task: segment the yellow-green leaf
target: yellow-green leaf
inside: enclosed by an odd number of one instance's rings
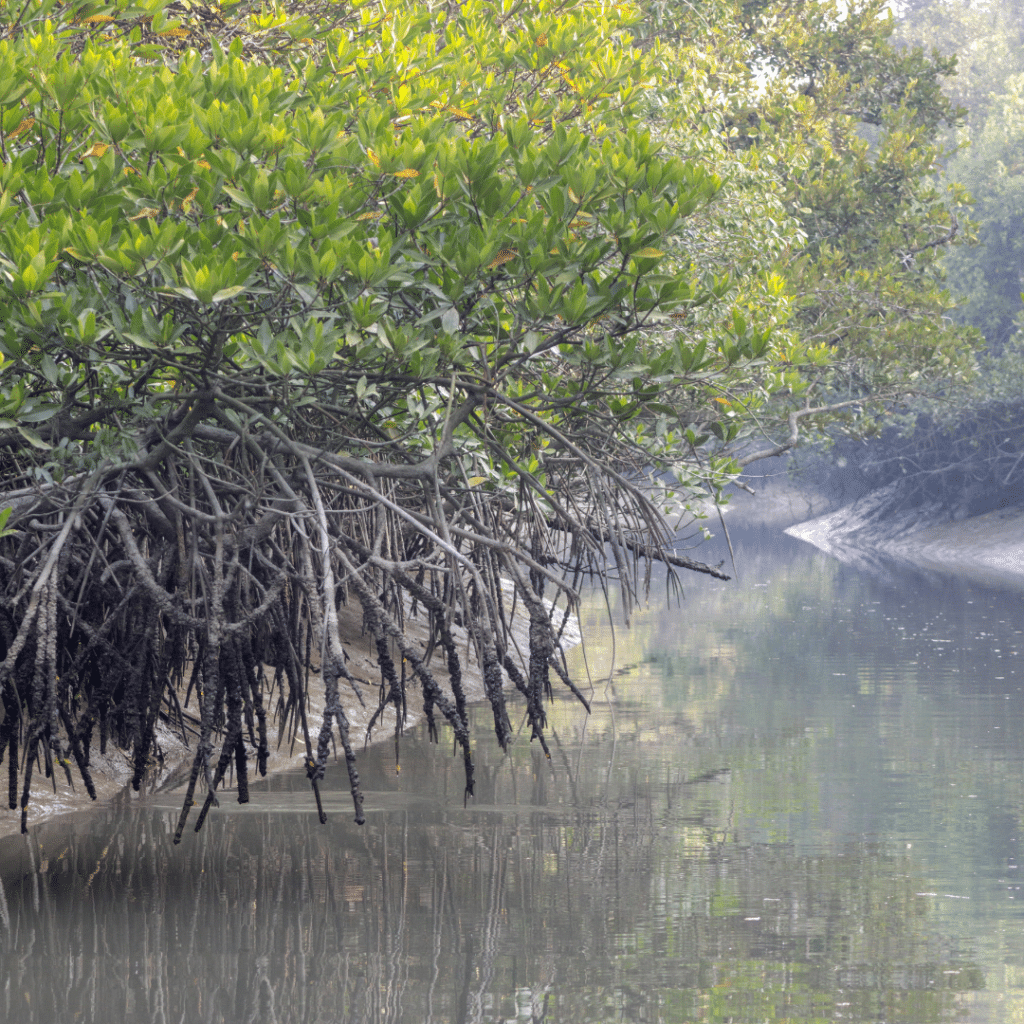
[[[212,296],[212,304],[218,304],[231,299],[237,296],[245,290],[245,286],[241,285],[235,285],[219,290]]]

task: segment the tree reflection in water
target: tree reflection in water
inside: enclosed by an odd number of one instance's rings
[[[305,779],[279,778],[243,812],[223,807],[201,832],[174,848],[175,801],[58,821],[0,844],[4,899],[0,907],[0,1017],[9,1022],[224,1022],[432,1024],[487,1021],[638,1022],[817,1020],[940,1021],[958,1016],[958,992],[982,987],[982,973],[941,938],[910,854],[864,842],[809,855],[788,842],[753,841],[737,819],[737,795],[724,748],[707,743],[682,713],[643,712],[635,702],[620,698],[614,727],[606,709],[595,714],[582,749],[577,712],[559,705],[552,716],[559,743],[551,763],[523,741],[508,759],[480,766],[476,805],[463,809],[458,760],[445,748],[406,738],[400,776],[383,747],[363,758],[369,823],[358,829],[340,809],[345,783],[339,778],[338,809],[324,828],[306,808]]]

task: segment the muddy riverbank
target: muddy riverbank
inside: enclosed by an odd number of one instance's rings
[[[997,584],[1024,590],[1024,509],[1011,506],[955,520],[944,516],[939,509],[912,509],[899,514],[877,518],[876,513],[886,497],[875,492],[850,505],[790,526],[785,531],[790,535],[811,544],[843,562],[867,570],[884,569],[887,563],[909,564],[930,572],[950,574],[976,582]]]

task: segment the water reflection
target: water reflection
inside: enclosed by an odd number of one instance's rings
[[[173,847],[174,800],[66,819],[0,843],[0,1017],[6,1021],[308,1022],[633,1021],[638,1022],[1011,1020],[1021,1007],[1017,985],[1024,922],[1016,855],[1024,797],[1020,688],[1006,686],[1019,641],[1008,598],[992,591],[917,583],[913,597],[799,549],[779,559],[756,547],[739,552],[745,582],[727,591],[695,583],[683,608],[655,608],[616,640],[621,671],[595,690],[595,713],[588,721],[570,701],[553,707],[552,762],[522,737],[509,758],[494,755],[487,714],[479,715],[477,797],[463,807],[461,766],[448,745],[405,739],[399,769],[390,745],[366,752],[367,826],[352,825],[340,776],[328,826],[317,824],[302,778],[276,777],[244,811],[224,805],[198,834]],[[606,636],[586,652],[598,671]]]

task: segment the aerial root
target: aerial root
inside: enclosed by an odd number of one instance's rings
[[[41,492],[35,507],[21,501],[13,532],[0,539],[0,758],[8,758],[8,805],[21,810],[25,828],[35,772],[80,778],[90,796],[97,795],[91,762],[95,743],[104,754],[109,740],[130,754],[132,786],[139,790],[161,751],[161,736],[169,729],[187,741],[198,733],[174,840],[180,841],[200,786],[205,795],[194,828],[201,829],[230,775],[241,803],[248,799],[251,772],[266,774],[270,750],[269,719],[276,719],[282,743],[304,745],[307,773],[322,818],[320,789],[331,754],[343,752],[356,821],[364,821],[357,763],[340,686],[363,698],[347,664],[337,614],[346,602],[359,607],[382,684],[367,734],[390,706],[398,744],[410,702],[418,695],[432,739],[447,725],[464,763],[466,796],[473,793],[474,773],[465,687],[466,649],[480,672],[499,744],[506,749],[513,736],[505,695],[506,678],[525,696],[532,735],[547,751],[545,703],[552,698],[551,671],[581,700],[585,700],[558,660],[564,614],[544,599],[545,587],[561,588],[571,606],[576,594],[563,580],[593,559],[593,540],[579,543],[582,520],[552,528],[545,514],[507,516],[504,505],[478,492],[365,469],[290,440],[269,426],[262,432],[240,428],[217,403],[196,402],[195,409],[162,433],[134,464],[107,466]],[[592,500],[620,557],[635,542],[604,499]],[[318,674],[323,686],[323,716],[317,730],[310,730],[311,682]],[[528,638],[517,640],[510,624],[519,607],[529,616]]]

